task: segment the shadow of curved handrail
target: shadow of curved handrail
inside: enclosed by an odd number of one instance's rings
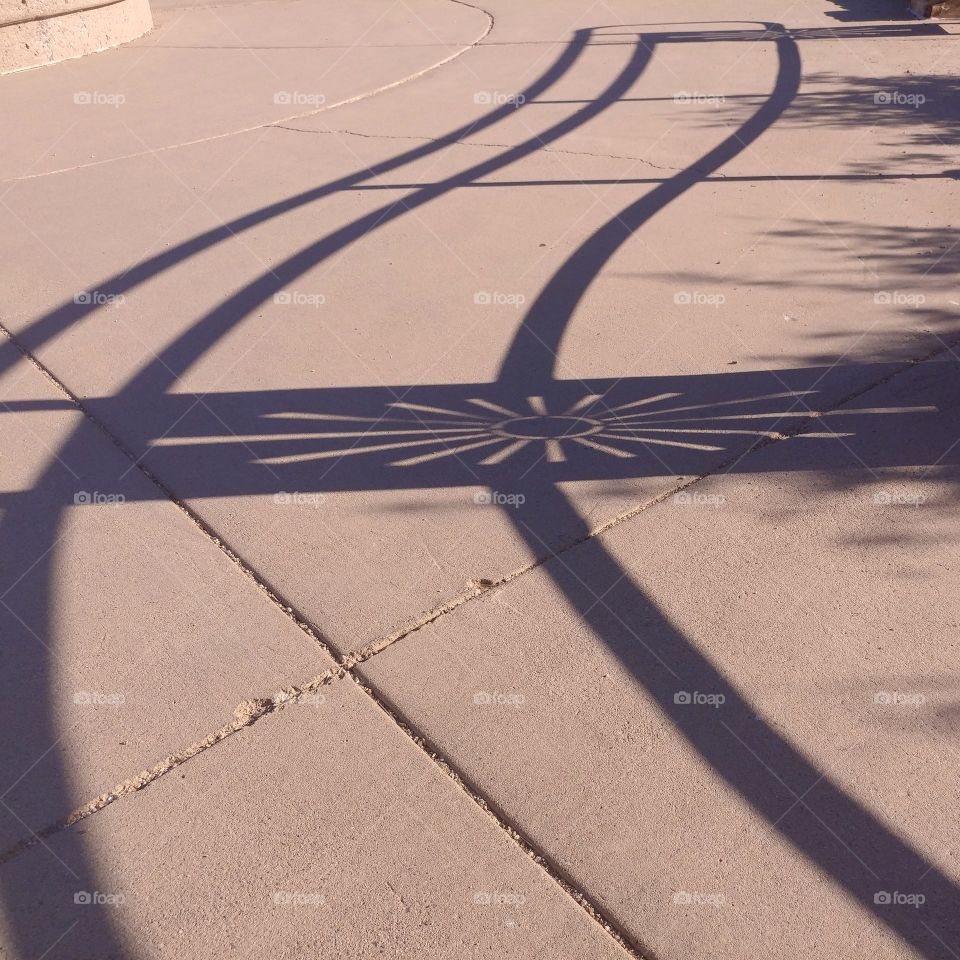
[[[679,630],[595,536],[566,496],[555,485],[531,484],[525,495],[537,504],[536,517],[549,518],[549,527],[525,523],[516,510],[504,510],[535,556],[551,557],[550,532],[562,525],[571,539],[582,540],[572,558],[552,556],[542,567],[568,605],[615,656],[691,748],[775,831],[865,910],[930,960],[955,960],[955,955],[941,934],[957,943],[960,896],[956,883],[851,796],[796,745],[766,722],[755,703]],[[915,908],[891,906],[876,898],[883,891],[902,889],[905,879],[924,892],[928,904],[955,929],[936,931]],[[722,711],[696,710],[677,702],[678,693],[691,690],[724,694]]]
[[[748,147],[781,116],[794,100],[800,86],[801,64],[797,44],[783,31],[775,43],[780,59],[774,91],[760,108],[733,133],[697,161],[620,211],[582,244],[553,275],[527,312],[502,362],[499,379],[510,380],[521,375],[547,381],[552,376],[561,338],[577,306],[596,277],[615,252],[650,219]],[[776,30],[778,25],[764,24],[767,29]]]
[[[528,156],[597,116],[618,100],[635,82],[650,60],[650,47],[638,42],[626,65],[596,99],[562,120],[517,145],[445,179],[428,185],[397,201],[384,205],[330,233],[273,267],[269,273],[262,274],[203,316],[160,353],[157,359],[128,381],[117,395],[155,395],[163,392],[209,349],[255,309],[274,294],[281,291],[305,273],[375,230],[447,194]]]
[[[371,166],[257,209],[188,239],[92,286],[105,297],[124,295],[156,276],[217,245],[264,223],[341,191],[349,189],[454,145],[461,139],[491,126],[525,108],[541,94],[556,84],[575,64],[588,44],[590,34],[588,30],[578,30],[551,65],[517,97],[516,103],[506,103],[432,141],[410,149]],[[66,302],[33,322],[18,334],[18,340],[33,351],[101,308],[103,304],[93,300],[86,303]],[[16,346],[4,341],[0,346],[0,375],[20,358]]]
[[[597,538],[586,539],[586,523],[560,491],[546,482],[536,494],[541,500],[540,516],[579,529],[582,540],[577,558],[585,560],[585,572],[577,574],[556,559],[545,566],[567,600],[650,693],[689,744],[772,826],[856,900],[929,958],[947,957],[934,931],[920,929],[915,918],[876,910],[863,883],[851,879],[843,860],[845,852],[806,822],[782,821],[783,807],[769,780],[771,769],[782,787],[792,792],[791,783],[805,791],[821,773],[798,749],[756,716],[748,700],[680,633],[630,579]],[[799,81],[800,63],[794,38],[781,26],[766,24],[751,38],[775,41],[779,54],[778,80],[772,95],[743,127],[695,163],[626,208],[580,246],[553,277],[531,307],[505,357],[497,382],[544,390],[553,382],[556,354],[578,303],[609,258],[646,222],[761,135],[787,108]],[[258,304],[311,267],[385,223],[527,155],[598,114],[632,85],[652,56],[658,42],[678,42],[671,36],[637,43],[628,64],[595,102],[516,147],[355,221],[309,245],[214,308],[135,375],[113,398],[118,403],[145,403],[165,390]],[[956,886],[824,775],[819,822],[855,830],[885,871],[915,867],[945,904],[957,904]],[[50,610],[50,585],[61,513],[48,507],[56,498],[58,480],[52,466],[33,488],[35,510],[7,511],[0,529],[0,550],[40,544],[42,559],[34,569],[37,584],[30,619],[45,632]],[[705,730],[691,714],[677,711],[671,699],[677,685],[661,671],[666,656],[686,682],[699,686],[722,685],[732,709],[723,728],[745,748],[735,754],[714,728]],[[52,742],[56,735],[49,703],[46,656],[24,647],[16,652],[41,695],[17,699],[18,712],[24,702],[36,704],[28,717],[16,717],[17,729],[31,727]],[[660,651],[638,647],[594,609],[591,598],[613,583],[616,608],[643,616],[658,629]],[[332,191],[329,184],[253,213],[249,226]],[[9,927],[24,956],[34,951],[35,923],[8,913]],[[53,335],[74,320],[53,314],[27,329],[25,342]],[[171,253],[143,263],[129,273],[131,285],[179,262]],[[121,955],[122,937],[100,913],[101,955]],[[516,523],[533,553],[543,554],[549,531],[546,526]],[[180,246],[181,256],[215,243],[227,236],[213,230]],[[78,856],[78,885],[94,887],[95,866],[90,855]],[[89,442],[82,427],[65,442],[59,454],[68,461]],[[0,888],[7,903],[17,901],[16,879],[0,869]],[[67,774],[59,760],[49,783],[68,801]],[[400,156],[422,155],[446,144],[441,140]],[[557,60],[568,69],[583,45],[570,58]],[[585,43],[591,31],[577,31]],[[695,42],[693,32],[683,42]]]
[[[619,659],[686,741],[732,789],[803,855],[865,909],[928,958],[948,959],[954,953],[914,910],[893,908],[876,900],[879,891],[896,888],[899,877],[923,878],[929,900],[948,916],[960,917],[960,888],[866,809],[761,717],[758,708],[670,622],[591,531],[567,497],[552,483],[537,483],[525,496],[537,502],[538,527],[524,521],[518,509],[502,509],[536,556],[550,555],[550,529],[562,528],[579,544],[575,569],[556,555],[543,566],[568,604]],[[796,42],[780,25],[766,24],[779,52],[776,86],[764,104],[735,132],[693,164],[619,212],[598,229],[556,271],[525,315],[505,356],[497,381],[505,386],[523,381],[533,393],[546,393],[555,379],[561,340],[581,299],[606,263],[652,217],[750,145],[784,113],[800,89],[801,62]],[[727,697],[719,724],[675,702],[676,695],[684,689],[722,692]],[[841,839],[853,835],[876,865],[870,867]],[[625,620],[635,616],[652,642],[640,642]],[[851,877],[853,861],[862,864],[870,876]],[[787,816],[793,805],[812,815]],[[816,787],[816,803],[806,796]]]
[[[50,623],[52,579],[56,568],[65,493],[61,464],[81,461],[88,449],[90,422],[84,423],[67,438],[28,494],[18,498],[17,509],[5,511],[0,519],[0,553],[13,569],[30,569],[31,587],[25,619],[4,602],[1,614],[16,619],[16,629],[29,631],[33,642],[18,644],[4,666],[21,679],[17,697],[4,700],[3,721],[14,755],[25,744],[38,744],[45,763],[44,791],[64,813],[71,808],[68,770],[58,752],[50,669],[53,654],[46,642]],[[129,380],[115,396],[120,403],[142,402],[162,392],[265,298],[320,261],[385,224],[481,176],[524,157],[601,113],[629,88],[650,58],[646,48],[637,47],[626,65],[597,100],[534,137],[457,175],[358,219],[304,249],[209,312]],[[586,46],[591,31],[577,30],[574,40],[540,78],[527,88],[519,107],[507,104],[433,142],[406,152],[373,167],[266,207],[192,239],[109,280],[98,288],[102,294],[124,292],[244,229],[449,146],[466,134],[511,116],[570,70]],[[0,867],[0,897],[7,918],[6,930],[17,956],[32,956],[52,948],[40,940],[45,928],[19,910],[24,892],[15,873]],[[0,345],[0,374],[23,358],[22,348],[35,348],[97,309],[97,304],[66,304],[27,327],[18,338]],[[92,902],[82,906],[87,924],[95,928],[97,956],[130,956],[109,909]],[[74,838],[72,865],[66,865],[78,890],[97,890],[95,863],[79,836]],[[0,806],[19,820],[17,812],[0,797]],[[24,823],[34,842],[46,842]]]

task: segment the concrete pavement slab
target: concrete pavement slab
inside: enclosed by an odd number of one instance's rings
[[[492,36],[418,87],[401,104],[371,103],[352,117],[353,127],[370,135],[443,136],[449,107],[474,95],[472,116],[480,120],[485,104],[521,102],[529,84],[564,55],[574,61],[545,92],[529,98],[530,110],[515,110],[496,126],[497,142],[515,144],[536,132],[543,120],[556,121],[590,105],[629,63],[637,45],[648,52],[639,83],[586,123],[569,130],[560,144],[543,148],[629,156],[670,171],[696,158],[751,115],[773,91],[778,76],[776,44],[786,37],[795,47],[802,75],[800,87],[777,124],[777,136],[753,144],[724,168],[723,177],[777,175],[785,188],[843,174],[942,177],[957,166],[951,148],[956,27],[950,24],[919,24],[909,18],[879,23],[838,23],[826,8],[764,2],[745,5],[744,14],[758,20],[667,23],[652,4],[643,24],[618,28],[587,10],[566,22],[558,18],[540,27],[567,23],[566,36],[540,43],[529,32],[511,30],[511,11],[499,12]],[[333,126],[334,116],[306,117],[297,125],[315,129]],[[780,21],[786,32],[757,30],[759,24]],[[425,97],[435,104],[429,111],[419,106]],[[527,56],[518,58],[516,47],[525,48]],[[466,139],[484,140],[478,131]],[[797,147],[783,149],[789,137]],[[939,158],[943,169],[931,169]]]
[[[359,668],[390,703],[447,751],[447,757],[628,929],[644,937],[655,956],[793,957],[812,949],[842,955],[949,957],[957,938],[957,834],[949,812],[957,798],[957,777],[943,761],[955,732],[956,581],[956,362],[924,364],[855,402],[863,410],[917,403],[931,407],[922,424],[900,427],[881,414],[863,412],[857,432],[834,445],[834,457],[804,471],[803,438],[790,439],[753,454],[756,473],[717,477],[693,487],[423,628]],[[901,467],[880,467],[879,452],[899,448]]]
[[[489,18],[477,8],[447,0],[417,0],[411,4],[350,3],[332,15],[329,7],[292,0],[285,2],[158,7],[153,31],[145,38],[103,54],[61,64],[56,72],[35,69],[5,80],[5,118],[17,135],[5,143],[0,179],[39,175],[132,154],[141,154],[254,127],[321,109],[425,71],[475,42],[489,28]]]
[[[141,792],[114,803],[90,820],[49,839],[49,850],[33,850],[5,866],[3,885],[18,919],[18,936],[6,939],[11,956],[135,956],[139,958],[236,957],[370,956],[619,958],[630,955],[385,717],[350,680],[324,686],[322,700],[310,706],[292,706],[265,718]],[[81,878],[71,874],[79,860],[93,865]]]
[[[266,696],[327,669],[333,662],[179,509],[163,498],[125,456],[26,360],[0,378],[0,505],[0,617],[4,745],[0,794],[0,855],[95,797],[228,722],[240,701]]]
[[[535,513],[529,463],[507,462],[494,473],[478,465],[492,450],[449,459],[456,472],[428,460],[416,474],[389,464],[415,459],[414,441],[425,440],[420,453],[443,452],[437,440],[472,422],[487,430],[469,405],[475,399],[525,411],[529,402],[523,381],[490,388],[511,339],[551,275],[582,276],[566,259],[613,215],[657,185],[568,183],[571,157],[533,154],[480,180],[533,181],[520,189],[459,187],[458,173],[496,160],[498,148],[455,146],[404,166],[402,183],[449,183],[449,190],[408,214],[410,190],[341,190],[313,201],[284,199],[310,196],[318,167],[328,170],[322,184],[358,174],[375,187],[387,176],[368,176],[398,153],[395,141],[277,130],[244,135],[241,147],[222,141],[170,155],[173,176],[152,158],[123,162],[134,186],[155,180],[172,207],[152,236],[118,214],[127,201],[109,166],[69,174],[109,201],[97,222],[119,225],[100,246],[73,253],[71,237],[84,226],[85,207],[36,237],[19,280],[12,328],[75,389],[118,436],[308,615],[342,652],[376,642],[468,589],[466,583],[522,567],[530,555],[507,521],[473,502],[488,487]],[[924,355],[951,324],[952,256],[932,182],[877,210],[872,185],[845,182],[800,205],[787,220],[778,183],[701,184],[644,225],[593,283],[559,349],[557,372],[564,387],[542,402],[554,412],[616,388],[600,411],[670,393],[687,395],[680,406],[777,396],[761,429],[780,429],[778,413],[825,407],[887,371],[834,360],[846,354],[881,359]],[[696,439],[686,452],[668,437],[647,446],[642,459],[599,453],[563,480],[596,525],[666,491],[676,477],[701,473],[749,446],[758,435],[742,432]],[[182,245],[187,255],[142,284],[124,288],[131,247],[162,258]],[[279,213],[239,235],[196,251],[190,240],[273,204]],[[630,160],[577,157],[580,179],[615,180],[629,174]],[[121,278],[124,302],[108,309],[71,308],[77,289],[106,295],[111,273]],[[52,185],[42,180],[18,184],[7,202],[21,221]],[[33,334],[38,293],[46,313],[62,315],[56,340]],[[445,408],[449,413],[389,415],[394,403]],[[109,401],[153,354],[160,355],[135,388]],[[356,409],[343,408],[338,390],[361,387]],[[125,195],[147,216],[151,207],[138,185]],[[369,459],[368,449],[403,443],[393,456]],[[544,548],[564,542],[572,532],[561,527],[549,532]],[[719,233],[693,229],[704,216],[725,224]],[[281,494],[306,494],[296,509],[275,499]],[[216,335],[188,333],[199,316]],[[912,232],[923,246],[902,248],[897,239]],[[69,263],[51,289],[51,267]],[[511,224],[512,243],[501,243],[502,223]],[[175,395],[156,402],[170,381]],[[755,374],[727,380],[729,369]],[[921,276],[924,301],[914,303]]]
[[[460,913],[451,891],[472,868],[447,851],[406,879],[429,906],[412,923],[447,922],[442,935],[416,934],[377,898],[371,878],[422,857],[422,840],[392,831],[352,869],[331,856],[351,892],[344,940],[326,940],[331,924],[273,919],[243,880],[250,849],[271,884],[302,846],[327,842],[311,819],[264,830],[262,808],[288,810],[316,780],[287,785],[319,721],[289,708],[235,734],[237,702],[316,675],[332,662],[279,608],[291,603],[342,656],[372,657],[359,668],[494,805],[655,956],[795,956],[803,951],[945,958],[958,934],[951,781],[941,766],[952,730],[953,540],[956,398],[949,345],[957,330],[952,29],[890,18],[890,4],[804,5],[748,0],[733,24],[725,3],[664,4],[613,4],[491,5],[495,27],[483,44],[418,79],[408,78],[473,41],[490,22],[469,4],[364,2],[344,13],[286,1],[158,11],[161,30],[141,44],[16,82],[10,117],[32,131],[9,151],[9,176],[43,175],[4,184],[0,257],[13,268],[1,320],[160,482],[150,485],[71,404],[0,343],[8,494],[3,501],[10,630],[11,789],[1,797],[12,842],[185,744],[213,745],[195,762],[9,860],[10,944],[70,954],[73,894],[138,884],[135,908],[116,918],[105,899],[77,920],[95,954],[200,952],[204,922],[224,930],[215,950],[263,952],[262,927],[291,955],[319,944],[365,956],[376,950],[503,951],[489,920]],[[356,747],[345,780],[321,795],[338,824],[369,814],[337,807],[352,790],[376,796],[413,747],[380,753],[364,735],[381,727],[352,707],[334,741]],[[391,92],[276,127],[275,92],[349,97],[397,81]],[[214,882],[182,907],[173,885],[208,882],[189,857],[200,848]],[[145,839],[161,879],[129,879]],[[75,92],[117,93],[129,77],[129,101],[74,103]],[[35,939],[44,917],[55,916],[63,945]],[[194,770],[210,771],[206,788],[173,795]],[[263,774],[253,786],[239,755],[248,743]],[[317,889],[271,886],[299,908]],[[518,955],[536,955],[534,937],[506,944]],[[566,906],[543,928],[567,930]],[[190,808],[186,833],[167,810]],[[222,810],[240,839],[224,844]],[[596,955],[588,938],[571,955]]]

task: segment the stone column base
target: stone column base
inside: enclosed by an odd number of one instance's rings
[[[0,0],[0,74],[51,63],[106,49],[137,38],[151,29],[153,22],[148,0],[114,0],[107,2],[92,0]]]
[[[910,9],[917,16],[922,18],[945,17],[960,17],[960,0],[910,0]]]

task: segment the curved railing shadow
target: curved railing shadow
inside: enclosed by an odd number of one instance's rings
[[[938,916],[956,918],[954,934],[960,933],[960,888],[860,804],[760,716],[760,712],[723,672],[678,631],[596,537],[586,539],[590,531],[569,499],[551,483],[531,483],[525,495],[538,503],[539,524],[525,522],[518,509],[503,510],[536,556],[549,550],[551,531],[561,525],[581,540],[574,566],[556,558],[544,566],[563,597],[597,636],[612,650],[687,742],[733,790],[801,853],[859,903],[926,957],[946,958],[953,953],[944,941],[911,907],[896,909],[875,900],[880,892],[896,888],[904,878],[922,879],[928,902],[936,905]],[[549,394],[562,337],[588,287],[617,250],[658,212],[754,142],[791,104],[800,86],[801,62],[795,42],[785,32],[775,40],[780,68],[772,95],[740,129],[691,166],[620,211],[588,238],[557,270],[525,316],[503,362],[499,378],[503,383],[529,382],[531,392]],[[723,692],[727,699],[719,723],[676,702],[677,693],[684,690]],[[641,623],[650,643],[640,643],[625,621],[629,618]],[[871,863],[865,870],[859,855],[847,847],[852,837]],[[797,815],[784,815],[795,802]],[[816,784],[815,800],[806,797]]]
[[[20,332],[18,339],[30,350],[35,350],[101,308],[105,298],[122,296],[151,279],[222,243],[230,240],[257,226],[341,191],[350,189],[448,148],[467,136],[475,134],[524,109],[568,73],[582,54],[590,39],[590,30],[578,30],[550,67],[520,93],[514,103],[505,104],[438,138],[356,172],[267,205],[190,238],[93,285],[103,300],[92,299],[80,303],[68,301],[33,322]],[[19,352],[7,342],[0,345],[0,375],[19,359]]]
[[[68,771],[57,749],[60,734],[55,725],[50,671],[52,655],[48,645],[52,586],[64,506],[72,501],[76,481],[60,465],[86,461],[92,425],[87,421],[70,436],[28,494],[17,497],[15,509],[5,510],[0,523],[0,550],[17,584],[23,570],[29,570],[29,589],[18,586],[16,607],[9,597],[0,604],[6,637],[20,637],[20,643],[7,643],[5,681],[11,688],[3,699],[3,718],[11,770],[24,766],[31,772],[31,760],[43,759],[43,810],[53,806],[63,813],[72,808]],[[123,406],[159,396],[228,331],[240,323],[256,305],[313,266],[381,226],[473,180],[528,155],[607,109],[636,80],[649,58],[647,49],[637,46],[627,65],[596,100],[521,144],[396,203],[388,204],[327,236],[248,285],[196,323],[119,391],[116,398]],[[518,106],[507,104],[431,143],[412,149],[363,171],[274,204],[183,243],[97,286],[100,294],[120,294],[237,233],[303,205],[448,147],[464,136],[511,116],[569,72],[587,44],[592,31],[580,29],[553,64],[526,89]],[[51,947],[45,927],[24,911],[22,883],[13,872],[0,866],[0,896],[6,908],[7,930],[19,956],[35,956]],[[99,308],[97,303],[65,304],[28,327],[18,338],[0,345],[0,374],[24,358],[21,349],[35,349]],[[124,945],[108,909],[91,902],[82,906],[86,931],[95,930],[97,956],[124,956]],[[63,863],[78,891],[97,890],[95,862],[80,838],[73,837],[71,863]],[[21,822],[29,843],[46,843],[9,803],[0,796],[1,811]]]
[[[960,916],[957,886],[822,773],[803,753],[760,718],[744,694],[676,629],[625,573],[598,538],[589,538],[585,521],[559,490],[532,470],[528,489],[539,503],[538,520],[506,511],[535,554],[543,554],[558,523],[573,530],[579,545],[575,572],[569,562],[551,561],[545,567],[572,607],[631,671],[694,750],[778,832],[860,904],[928,958],[947,958],[949,947],[919,918],[894,910],[878,910],[872,899],[877,886],[850,874],[849,853],[835,837],[853,834],[868,849],[882,877],[916,869],[945,917]],[[624,209],[585,241],[553,276],[526,315],[504,359],[495,389],[547,393],[556,385],[555,359],[575,308],[610,257],[656,214],[756,140],[789,107],[800,80],[800,61],[794,37],[779,24],[761,24],[748,41],[775,42],[780,66],[772,95],[740,129],[692,165]],[[427,186],[401,202],[383,207],[311,244],[210,311],[110,399],[119,406],[142,405],[159,396],[258,305],[307,270],[379,226],[521,158],[599,114],[634,84],[659,43],[702,42],[703,35],[680,31],[666,35],[645,34],[621,72],[598,99],[537,136],[455,176]],[[63,480],[52,467],[37,483],[31,496],[37,510],[6,511],[0,537],[4,549],[50,544],[31,573],[35,584],[25,615],[45,636],[50,608],[50,585],[61,512],[50,505],[62,502]],[[678,677],[695,689],[723,689],[728,705],[720,729],[704,726],[673,702]],[[29,716],[12,717],[13,728],[35,743],[57,739],[43,695],[32,698],[37,707]],[[14,653],[23,676],[31,676],[37,691],[47,693],[47,659],[25,645]],[[610,606],[630,617],[640,617],[657,632],[656,645],[638,646],[620,618],[609,619]],[[36,949],[35,928],[10,914],[10,926],[25,956]],[[26,342],[53,335],[77,317],[51,315],[25,337]],[[75,858],[78,888],[95,888],[95,865],[89,851]],[[783,816],[784,809],[816,781],[818,800],[799,804],[817,820]],[[121,938],[102,915],[99,953],[121,955]],[[251,216],[266,218],[325,194],[328,185]],[[46,786],[68,801],[66,770],[55,762]],[[61,459],[83,455],[86,424],[63,445]],[[177,261],[157,258],[129,275],[136,283]],[[225,238],[216,230],[181,247],[181,257]],[[20,903],[22,892],[1,868],[0,887],[8,903]],[[591,32],[580,30],[581,46],[567,50],[561,59],[567,70]],[[705,40],[746,39],[735,31],[714,31]],[[606,593],[605,605],[599,608],[592,599]],[[403,155],[437,148],[434,144]],[[429,418],[417,421],[432,430]]]

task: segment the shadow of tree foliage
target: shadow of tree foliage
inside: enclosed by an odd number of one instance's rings
[[[960,335],[960,289],[954,281],[960,268],[960,242],[954,228],[943,226],[916,226],[805,218],[786,221],[777,229],[758,228],[757,247],[779,244],[798,255],[779,258],[778,262],[789,261],[789,267],[766,275],[699,271],[647,274],[647,278],[715,289],[746,287],[790,291],[800,301],[807,290],[812,297],[834,292],[845,297],[858,316],[848,324],[812,331],[805,337],[812,348],[791,354],[791,361],[825,365],[849,359],[850,337],[856,338],[858,360],[881,362],[928,351],[939,343],[947,344]],[[752,359],[783,363],[782,355],[755,354]],[[877,321],[865,333],[862,323],[864,315],[873,315]]]
[[[822,72],[805,75],[802,91],[784,117],[784,122],[814,123],[829,127],[870,127],[892,132],[896,137],[887,146],[924,146],[950,148],[960,144],[960,76],[944,73],[910,74],[877,76],[837,75]]]

